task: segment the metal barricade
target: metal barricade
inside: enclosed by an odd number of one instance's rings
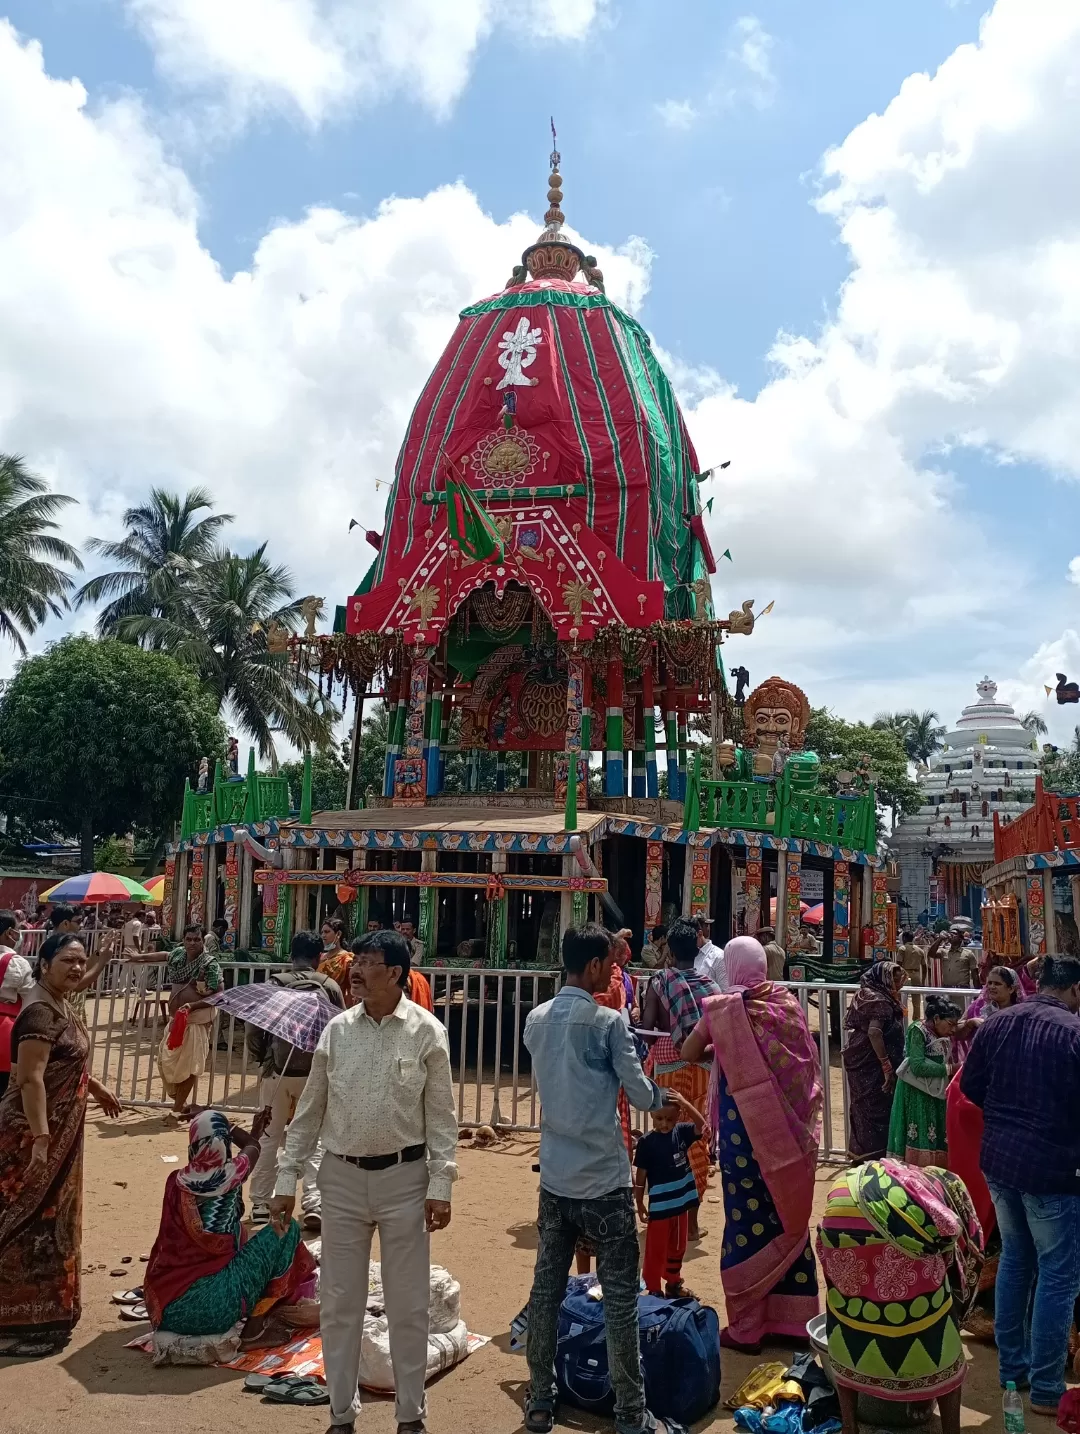
[[[523,1037],[528,1012],[555,995],[564,978],[560,970],[439,969],[422,968],[431,986],[435,1013],[447,1029],[459,1124],[466,1128],[487,1124],[518,1132],[539,1131],[539,1099]],[[86,1018],[91,1041],[93,1074],[131,1106],[160,1106],[167,1104],[156,1055],[169,1020],[164,963],[140,965],[119,960],[110,962],[87,997]],[[797,994],[817,1048],[823,1095],[820,1161],[835,1162],[847,1159],[850,1101],[841,1053],[846,1040],[844,1018],[857,986],[814,982],[784,983]],[[206,1073],[200,1078],[193,1100],[235,1111],[255,1112],[262,1104],[261,1073],[249,1059],[242,1022],[220,1011],[209,1029],[210,1054]],[[281,965],[221,961],[227,985],[264,980]],[[962,1009],[975,995],[969,988],[905,987],[901,998],[909,1015],[911,995],[945,994],[955,998]],[[631,973],[640,1001],[652,973]],[[635,1127],[646,1128],[648,1114],[635,1111]]]

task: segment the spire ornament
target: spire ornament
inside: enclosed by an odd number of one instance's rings
[[[561,156],[558,149],[553,119],[551,125],[553,147],[550,157],[550,168],[547,197],[549,206],[544,216],[545,227],[538,240],[522,253],[522,263],[532,280],[559,279],[570,282],[587,266],[584,253],[565,238],[561,229],[566,219],[561,207],[563,198],[562,177],[560,172]]]

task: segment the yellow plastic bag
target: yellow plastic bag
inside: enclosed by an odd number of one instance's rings
[[[784,1403],[804,1403],[804,1397],[801,1387],[795,1380],[784,1380],[786,1365],[777,1361],[758,1365],[737,1390],[726,1402],[726,1407],[733,1409],[750,1406],[763,1410]]]

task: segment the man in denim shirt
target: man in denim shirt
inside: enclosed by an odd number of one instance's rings
[[[610,934],[596,924],[566,931],[562,953],[567,982],[553,999],[536,1008],[527,1018],[524,1035],[541,1099],[539,1243],[529,1308],[527,1351],[531,1380],[525,1428],[535,1434],[553,1429],[555,1404],[554,1366],[558,1312],[564,1296],[576,1240],[583,1235],[596,1246],[598,1277],[602,1286],[609,1365],[615,1397],[616,1434],[639,1434],[660,1429],[675,1434],[678,1426],[655,1419],[645,1406],[638,1328],[639,1251],[629,1160],[616,1113],[620,1085],[635,1108],[657,1110],[669,1095],[645,1077],[629,1031],[618,1012],[598,1005],[593,998],[609,987],[613,956]]]

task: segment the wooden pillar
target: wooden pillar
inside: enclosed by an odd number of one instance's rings
[[[680,703],[677,709],[678,763],[680,799],[685,801],[687,792],[688,762],[688,717],[685,707]]]
[[[871,880],[872,888],[874,939],[874,961],[883,960],[889,956],[887,926],[887,910],[888,906],[887,879],[885,871],[873,871]]]
[[[357,889],[356,904],[356,913],[354,925],[354,936],[360,936],[365,934],[370,911],[370,887],[360,885]],[[353,867],[362,870],[367,870],[369,865],[369,853],[365,850],[353,853]]]
[[[364,794],[359,791],[360,774],[363,740],[363,719],[364,691],[367,681],[367,677],[362,677],[360,687],[355,696],[355,707],[350,749],[345,802],[345,810],[351,810],[364,805]]]
[[[1044,873],[1038,872],[1029,872],[1026,881],[1027,915],[1029,953],[1032,957],[1047,954],[1047,918]]]
[[[395,764],[399,753],[399,724],[404,720],[404,674],[396,673],[388,680],[386,701],[387,713],[387,741],[384,765],[383,796],[388,798],[393,796]]]
[[[426,747],[426,793],[430,796],[438,795],[441,789],[441,753],[443,686],[442,674],[433,668],[431,675],[431,694],[426,717],[427,732]]]
[[[565,754],[562,760],[565,770],[565,791],[562,795],[564,806],[564,831],[571,832],[577,831],[579,799],[584,800],[584,794],[580,791],[584,696],[584,664],[580,658],[571,657],[568,664],[565,741]],[[559,802],[560,794],[556,789],[555,800]]]
[[[647,794],[646,770],[647,766],[647,740],[645,736],[645,728],[646,720],[652,726],[652,714],[645,709],[643,694],[634,697],[635,717],[634,725],[635,741],[635,754],[630,793],[634,798],[645,798]]]
[[[752,935],[759,930],[763,880],[762,852],[760,847],[755,848],[747,847],[746,872],[744,887],[744,908],[746,933]]]
[[[650,798],[657,798],[659,794],[656,748],[654,678],[650,657],[647,661],[642,674],[643,691],[642,696],[642,711],[645,771],[645,795]]]
[[[167,939],[171,935],[174,922],[174,907],[177,860],[176,855],[168,855],[165,861],[165,877],[159,922],[162,934]]]
[[[431,963],[435,958],[437,947],[438,898],[440,888],[433,886],[421,886],[419,893],[419,913],[418,936],[425,949],[426,959]],[[437,872],[437,849],[423,849],[421,856],[421,871],[432,873]]]
[[[574,909],[574,892],[565,890],[560,893],[559,924],[559,939],[553,951],[553,958],[557,960],[561,947],[561,939],[568,929],[575,924]],[[573,877],[579,870],[576,859],[572,853],[565,853],[562,858],[561,872],[564,877]]]
[[[834,862],[833,875],[833,944],[832,959],[837,965],[849,962],[850,886],[849,864],[845,861],[838,860]]]
[[[864,927],[873,924],[873,869],[866,863],[861,868],[861,889],[860,912],[859,949],[860,959],[864,959],[864,952],[862,931]]]
[[[427,714],[428,692],[431,675],[431,649],[418,649],[412,661],[408,685],[408,700],[401,756],[395,763],[393,791],[395,801],[422,804],[426,790],[424,754],[425,719]]]
[[[225,853],[225,898],[224,915],[227,925],[224,941],[225,948],[232,951],[238,949],[239,943],[238,939],[240,920],[240,871],[239,846],[235,842],[226,844]]]
[[[202,925],[204,932],[209,932],[216,917],[217,887],[218,849],[216,844],[211,844],[206,849],[204,888],[204,898],[201,909],[194,919]]]
[[[690,839],[694,844],[688,843],[687,852],[690,892],[690,900],[689,915],[693,916],[709,914],[709,901],[711,885],[711,851],[699,833],[693,833]],[[702,845],[697,844],[700,839]]]
[[[644,921],[646,938],[651,940],[651,929],[661,921],[663,864],[664,849],[663,842],[649,840],[646,847],[645,890],[645,912]]]
[[[625,795],[625,780],[623,748],[624,710],[622,661],[610,660],[607,665],[606,753],[605,792],[608,797]]]
[[[786,894],[786,918],[784,946],[789,955],[799,935],[801,910],[801,868],[802,852],[790,851],[787,856],[784,885]],[[780,879],[778,874],[778,893],[780,889]]]
[[[251,854],[246,846],[239,846],[239,902],[238,935],[239,949],[246,950],[250,949],[252,930],[252,912],[254,891],[253,878],[254,862]]]
[[[787,890],[786,881],[788,856],[786,851],[780,850],[777,855],[777,889],[775,918],[772,922],[776,935],[775,940],[787,950]]]
[[[683,795],[679,780],[678,755],[677,710],[673,676],[669,669],[666,675],[665,684],[665,730],[666,762],[668,781],[668,798],[674,800],[681,800]]]
[[[184,924],[204,924],[206,895],[205,877],[206,871],[206,847],[192,848],[189,856],[190,878],[187,910]]]
[[[488,963],[495,968],[505,968],[507,961],[508,923],[508,897],[505,893],[488,900],[487,943]],[[507,853],[497,851],[492,853],[491,868],[493,876],[505,875],[507,868]]]

